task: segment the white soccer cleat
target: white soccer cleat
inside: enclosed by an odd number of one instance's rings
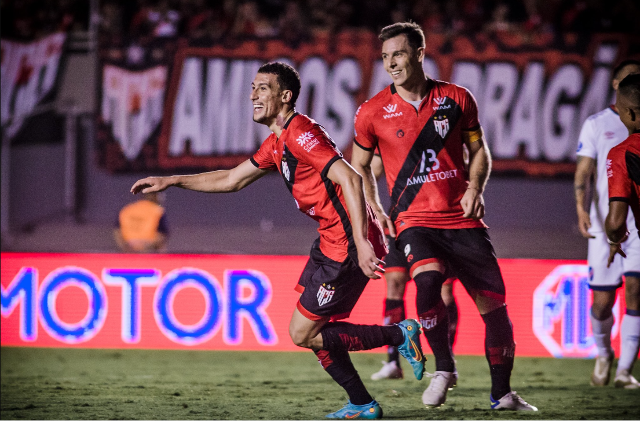
[[[453,372],[440,371],[436,371],[432,374],[430,373],[426,373],[428,377],[432,377],[430,383],[427,389],[423,392],[422,399],[423,404],[429,408],[433,408],[438,407],[445,403],[446,399],[447,391],[453,387],[457,380],[457,376],[455,376]]]
[[[453,388],[457,386],[458,376],[459,378],[458,374],[457,369],[453,372],[453,380],[450,384],[448,390],[453,390]]]
[[[622,370],[620,373],[616,374],[614,381],[614,385],[616,388],[633,389],[640,389],[640,382],[631,375],[628,370]]]
[[[392,379],[403,379],[403,372],[397,361],[386,362],[382,361],[383,367],[377,372],[371,375],[371,380]]]
[[[499,409],[520,411],[538,411],[537,407],[529,404],[520,397],[515,391],[511,391],[504,396],[498,400],[494,400],[492,396],[490,396],[491,404],[492,409]]]
[[[606,357],[597,357],[596,360],[594,370],[592,374],[590,384],[593,386],[604,386],[608,385],[610,378],[610,373],[612,365],[613,359],[613,355]]]

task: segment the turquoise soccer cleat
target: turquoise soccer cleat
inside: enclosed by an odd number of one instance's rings
[[[378,419],[382,418],[383,412],[377,401],[374,400],[368,404],[362,405],[353,405],[350,401],[341,409],[335,412],[326,415],[326,418],[333,419]]]
[[[426,358],[422,352],[420,337],[422,328],[416,319],[407,319],[397,324],[403,330],[404,342],[398,348],[399,353],[411,363],[415,377],[420,381],[423,377],[425,366]]]

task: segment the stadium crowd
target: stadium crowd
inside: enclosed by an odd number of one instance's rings
[[[1,6],[1,38],[10,40],[26,42],[46,36],[56,32],[65,31],[86,31],[89,25],[90,7],[90,2],[85,0],[3,0]]]
[[[427,33],[441,33],[466,35],[481,32],[490,33],[510,31],[554,34],[566,32],[586,33],[601,32],[639,33],[634,17],[640,15],[640,4],[633,0],[619,0],[612,2],[600,0],[429,0],[236,0],[211,1],[205,0],[140,0],[134,1],[100,0],[94,17],[105,42],[115,37],[147,37],[170,38],[186,36],[197,43],[213,43],[252,39],[267,39],[276,37],[295,43],[311,39],[318,33],[333,33],[346,29],[359,28],[376,32],[389,23],[411,19],[420,24]],[[83,0],[3,0],[2,5],[2,38],[27,41],[61,30],[87,30],[91,19],[90,2]]]

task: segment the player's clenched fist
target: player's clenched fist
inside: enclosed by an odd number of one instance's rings
[[[161,192],[162,191],[173,185],[173,177],[148,177],[137,181],[132,187],[130,191],[134,194],[143,193]]]

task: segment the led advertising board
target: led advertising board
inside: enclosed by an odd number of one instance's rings
[[[169,349],[242,350],[303,350],[294,345],[288,335],[289,321],[298,299],[294,287],[307,260],[306,256],[226,255],[53,254],[1,253],[2,311],[1,346]],[[588,269],[585,261],[499,259],[507,290],[506,300],[514,328],[518,356],[595,357],[596,351],[591,332],[589,314],[591,295],[587,287]],[[473,303],[460,283],[456,282],[454,288],[459,307],[459,327],[454,352],[459,355],[484,355],[484,324]],[[386,287],[383,280],[371,280],[348,321],[363,324],[381,324]],[[613,346],[619,350],[619,323],[624,310],[624,295],[619,290],[619,298],[614,308]],[[415,285],[411,282],[406,289],[407,317],[415,317]]]

